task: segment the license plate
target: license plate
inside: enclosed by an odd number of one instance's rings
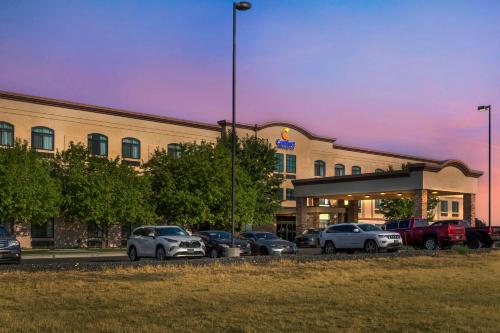
[[[191,253],[192,252],[194,252],[194,249],[191,248],[186,250]]]

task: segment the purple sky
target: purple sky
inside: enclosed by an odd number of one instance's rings
[[[258,0],[251,11],[238,14],[238,120],[247,123],[260,123],[275,120],[294,122],[320,135],[336,137],[340,143],[426,156],[440,159],[457,157],[476,169],[487,171],[487,115],[474,111],[478,104],[493,104],[493,160],[494,202],[499,200],[500,176],[499,158],[500,148],[500,77],[500,1],[347,1],[290,1]],[[231,116],[231,1],[220,0],[96,1],[35,1],[1,0],[0,5],[0,89],[214,123]],[[479,211],[481,217],[486,218],[487,180],[486,174],[480,182]],[[500,224],[500,205],[496,205],[493,216],[495,224]]]

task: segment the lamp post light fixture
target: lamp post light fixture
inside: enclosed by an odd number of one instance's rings
[[[236,15],[237,11],[245,11],[251,9],[251,3],[244,1],[236,3],[233,3],[233,24],[232,47],[232,161],[231,174],[232,178],[231,199],[231,220],[232,224],[231,243],[231,247],[235,247],[234,237],[235,231],[235,219],[236,197],[236,125],[235,127],[236,119]]]
[[[488,226],[491,227],[491,105],[481,105],[483,106],[478,106],[478,111],[488,111]]]

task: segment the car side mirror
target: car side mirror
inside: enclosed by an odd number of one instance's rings
[[[354,233],[358,233],[361,231],[358,229],[354,229],[353,231]]]
[[[155,233],[154,232],[150,232],[149,234],[148,232],[148,237],[156,238],[155,237]]]

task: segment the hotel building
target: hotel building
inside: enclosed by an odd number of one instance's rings
[[[379,209],[380,200],[386,198],[415,197],[415,216],[425,217],[425,209],[428,195],[437,195],[440,200],[436,212],[436,219],[460,219],[475,220],[475,195],[477,191],[477,181],[482,173],[470,169],[458,160],[440,160],[349,146],[337,142],[335,138],[319,136],[298,125],[282,122],[272,122],[258,125],[236,124],[238,136],[253,135],[269,140],[277,149],[276,171],[285,179],[280,192],[282,204],[273,224],[265,227],[286,239],[292,239],[306,228],[320,228],[327,224],[348,221],[365,221],[373,223],[383,223],[383,217]],[[94,154],[112,157],[120,156],[129,165],[136,166],[147,160],[157,148],[163,148],[173,155],[178,153],[180,142],[215,142],[232,124],[227,121],[220,121],[216,124],[203,123],[47,98],[31,96],[8,92],[0,92],[0,146],[11,146],[16,138],[26,140],[32,148],[49,157],[66,148],[71,141],[87,144]],[[35,226],[3,222],[16,233],[24,247],[41,246],[70,247],[100,245],[102,236],[99,227],[67,222],[59,218],[49,222],[46,226]],[[109,246],[119,246],[128,232],[117,225],[109,228]],[[408,164],[408,169],[402,170],[402,164]]]

